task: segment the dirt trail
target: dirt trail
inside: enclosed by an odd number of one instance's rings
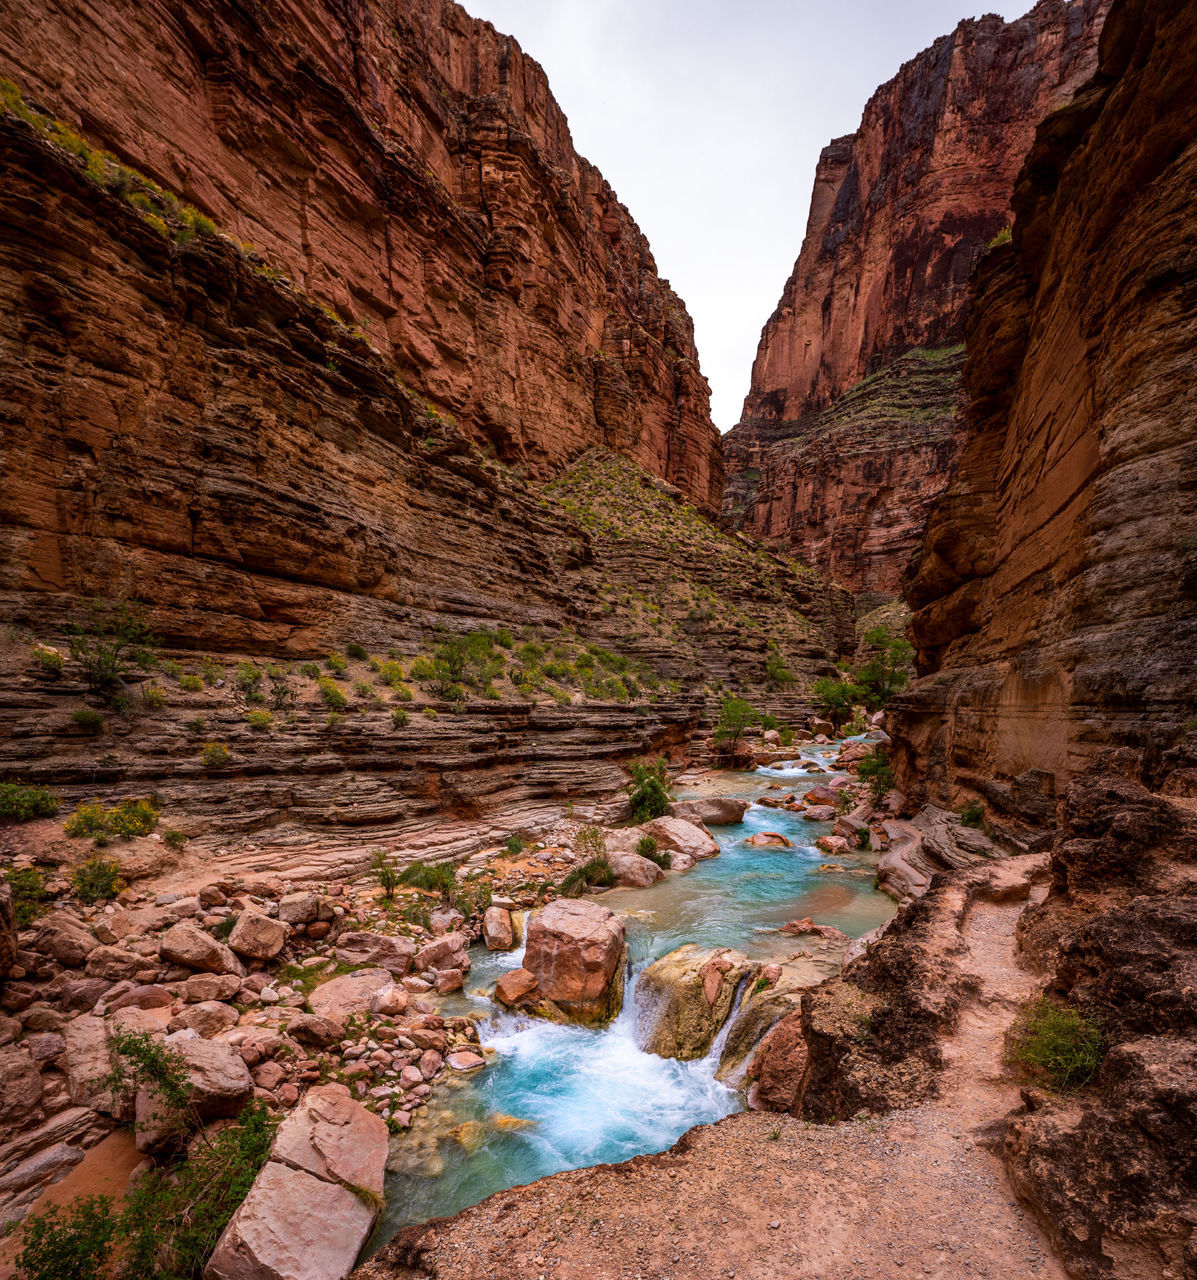
[[[844,1280],[928,1276],[949,1280],[1066,1280],[1032,1217],[1016,1204],[999,1160],[979,1145],[979,1131],[1018,1104],[1017,1087],[1002,1076],[1002,1040],[1016,1004],[1034,990],[1034,979],[1016,964],[1013,934],[1022,903],[975,903],[962,930],[970,951],[962,966],[978,977],[981,989],[962,1014],[957,1032],[946,1044],[942,1097],[902,1113],[818,1127],[788,1116],[748,1113],[691,1132],[680,1152],[564,1174],[504,1193],[424,1231],[417,1270],[406,1269],[390,1251],[358,1271],[358,1277],[405,1276],[550,1280],[597,1280],[615,1276],[651,1280],[783,1280]]]

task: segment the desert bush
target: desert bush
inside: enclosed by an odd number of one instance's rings
[[[886,753],[882,748],[878,747],[860,761],[858,767],[858,776],[860,780],[869,783],[872,799],[878,802],[894,785],[894,776]]]
[[[429,892],[435,892],[447,897],[456,887],[454,868],[448,863],[428,863],[418,861],[397,874],[399,884]]]
[[[372,855],[371,872],[382,891],[386,901],[393,901],[399,881],[398,874],[383,850],[375,850]]]
[[[153,710],[159,710],[166,706],[168,701],[166,691],[156,684],[150,684],[143,687],[141,694],[142,701],[147,708]]]
[[[179,677],[180,688],[185,692],[201,692],[204,686],[203,681],[200,676],[193,674],[185,674]]]
[[[320,675],[320,668],[316,663],[312,662],[302,663],[299,669],[302,675],[314,680],[318,680]]]
[[[252,710],[246,713],[246,720],[251,729],[258,732],[268,732],[273,729],[274,721],[273,715],[268,711],[262,710]]]
[[[625,789],[629,792],[632,822],[641,823],[667,814],[670,801],[667,766],[664,758],[651,762],[646,760],[633,762],[630,766],[632,777]]]
[[[165,830],[162,834],[163,841],[171,848],[176,850],[181,848],[187,843],[187,837],[181,830],[172,827]]]
[[[979,800],[974,800],[965,805],[960,811],[959,815],[962,825],[974,828],[979,828],[983,825],[985,814],[984,806]]]
[[[86,904],[114,898],[121,890],[123,883],[120,878],[120,867],[116,861],[97,854],[88,858],[72,871],[71,882],[75,894]]]
[[[317,682],[322,699],[329,706],[335,710],[344,709],[348,704],[348,699],[344,693],[333,680],[328,677],[320,677]]]
[[[563,879],[560,892],[566,897],[577,897],[582,895],[589,886],[610,887],[616,883],[616,877],[604,853],[602,857],[594,857],[573,870]]]
[[[20,929],[28,927],[45,909],[44,903],[46,898],[45,876],[36,867],[12,867],[5,872],[5,878],[10,886],[13,898],[16,926]]]
[[[207,769],[214,769],[229,764],[232,758],[230,751],[224,744],[212,741],[205,744],[201,753],[202,762]]]
[[[520,836],[512,834],[508,837],[505,843],[505,851],[508,856],[518,856],[526,847],[526,843]]]
[[[70,654],[81,666],[86,683],[91,690],[110,701],[135,666],[152,665],[153,649],[157,642],[149,627],[145,608],[136,601],[124,600],[113,602],[94,600],[88,604],[85,620],[71,625]]]
[[[330,671],[337,675],[342,675],[347,671],[348,665],[347,660],[344,655],[336,651],[329,654],[325,660],[325,667]]]
[[[58,813],[59,801],[47,788],[28,786],[13,782],[0,783],[0,818],[21,822],[29,821],[33,819],[54,817]]]
[[[32,657],[44,675],[55,677],[61,675],[64,664],[63,656],[59,651],[51,647],[39,644],[34,646]]]
[[[408,712],[400,708],[392,709],[391,716],[393,728],[402,728],[407,726],[410,722],[410,716]]]
[[[368,653],[364,646],[357,642],[350,642],[346,647],[346,652],[349,658],[365,661],[368,657]]]
[[[1007,1035],[1005,1060],[1034,1080],[1057,1092],[1070,1092],[1088,1083],[1100,1069],[1105,1047],[1103,1034],[1099,1023],[1076,1008],[1056,1003],[1046,997],[1038,997],[1023,1005]]]

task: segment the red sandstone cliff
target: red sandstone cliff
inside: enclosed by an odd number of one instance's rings
[[[1051,822],[1055,795],[1109,743],[1137,749],[1146,782],[1193,790],[1197,691],[1197,378],[1193,355],[1197,339],[1197,210],[1197,37],[1186,5],[1133,1],[1115,10],[1102,37],[1100,71],[1070,105],[1045,119],[1015,188],[1013,242],[987,256],[978,273],[967,337],[967,441],[952,482],[931,517],[907,595],[921,678],[898,700],[894,716],[904,782],[947,804],[973,792],[1010,819]]]
[[[363,327],[372,344],[395,359],[404,380],[503,458],[543,475],[594,443],[604,443],[678,485],[702,507],[717,509],[722,488],[721,455],[684,305],[658,276],[647,242],[599,172],[577,154],[543,70],[511,40],[447,0],[410,0],[385,8],[368,0],[279,0],[248,6],[225,0],[201,7],[156,0],[141,4],[48,2],[0,10],[0,69],[40,105],[200,209],[308,291]]]
[[[763,331],[741,422],[724,441],[729,478],[724,511],[751,533],[790,544],[798,555],[860,593],[877,597],[896,595],[904,565],[919,538],[930,503],[944,485],[959,448],[955,419],[964,312],[971,269],[990,240],[1010,222],[1009,197],[1038,120],[1068,99],[1094,68],[1097,37],[1109,0],[1043,0],[1023,18],[1007,24],[995,15],[965,21],[907,64],[868,101],[857,133],[831,142],[820,157],[803,247],[779,304]]]

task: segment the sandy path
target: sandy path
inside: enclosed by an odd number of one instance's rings
[[[963,929],[971,953],[965,966],[981,979],[981,991],[962,1016],[957,1034],[945,1045],[946,1068],[941,1098],[905,1112],[825,1127],[770,1114],[744,1114],[691,1132],[679,1152],[555,1176],[502,1194],[423,1232],[418,1269],[397,1267],[398,1256],[374,1260],[358,1273],[370,1277],[405,1275],[511,1280],[596,1280],[609,1277],[698,1280],[721,1276],[753,1280],[860,1280],[872,1277],[934,1276],[944,1280],[1065,1280],[1034,1220],[1015,1204],[999,1160],[979,1145],[977,1132],[1018,1104],[1017,1088],[1001,1076],[1002,1037],[1015,1005],[1035,987],[1014,961],[1013,928],[1022,904],[975,904]]]

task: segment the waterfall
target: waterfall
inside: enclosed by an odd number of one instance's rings
[[[751,971],[739,981],[729,1013],[722,1026],[714,1038],[710,1048],[705,1056],[705,1060],[713,1064],[713,1070],[717,1072],[721,1057],[732,1026],[736,1019],[746,987],[752,975]]]

